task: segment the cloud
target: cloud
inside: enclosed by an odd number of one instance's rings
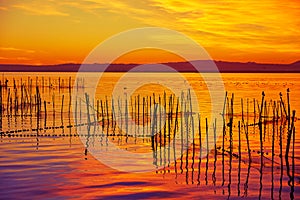
[[[12,5],[12,7],[17,9],[22,10],[29,14],[33,15],[56,16],[69,16],[69,14],[60,10],[56,5],[49,2],[48,3],[43,1],[39,2],[41,3],[37,2],[34,1],[29,4],[30,3],[26,3],[16,4]]]
[[[112,34],[134,27],[153,26],[162,27],[176,30],[188,35],[211,52],[213,58],[221,60],[230,57],[235,52],[239,52],[239,56],[243,59],[248,58],[250,54],[263,55],[255,61],[264,60],[264,55],[268,54],[268,59],[272,57],[274,52],[290,52],[291,57],[297,57],[295,52],[300,52],[300,19],[299,15],[300,1],[294,0],[283,2],[276,0],[254,0],[248,1],[226,0],[192,0],[188,1],[172,0],[146,0],[142,1],[134,0],[80,0],[76,1],[68,0],[22,0],[12,0],[7,3],[0,2],[0,10],[7,9],[3,15],[12,21],[5,26],[12,29],[12,38],[17,35],[12,27],[22,23],[30,23],[31,30],[37,32],[45,29],[45,20],[52,21],[51,25],[59,28],[59,32],[47,35],[48,33],[38,35],[43,39],[38,40],[44,48],[38,50],[49,50],[45,46],[49,45],[50,51],[56,44],[52,44],[54,37],[63,38],[62,46],[69,47],[67,43],[73,44],[76,38],[76,45],[83,45],[82,49],[89,49],[97,42],[104,39]],[[41,20],[23,18],[24,14],[28,15],[47,16]],[[21,51],[22,49],[12,48],[0,49],[4,51]],[[63,16],[64,20],[57,20],[51,16]],[[57,57],[65,53],[60,48],[57,52]],[[34,44],[36,38],[31,38],[26,42]],[[86,38],[78,42],[77,38]],[[14,13],[13,17],[5,14]],[[31,49],[26,53],[33,53]],[[90,46],[83,46],[89,44]]]
[[[0,60],[14,61],[18,60],[19,61],[30,61],[33,59],[26,57],[12,57],[14,58],[8,57],[0,57]]]
[[[11,47],[0,47],[0,51],[16,51],[28,53],[35,53],[35,51],[34,50],[22,49]]]
[[[110,3],[109,7],[117,13],[121,11],[127,15],[151,25],[167,27],[186,33],[192,33],[191,36],[199,42],[207,46],[218,48],[218,46],[240,49],[262,51],[265,49],[284,49],[293,51],[296,47],[300,52],[300,28],[300,24],[299,15],[296,11],[300,9],[300,3],[297,1],[291,1],[286,4],[282,4],[275,0],[265,1],[254,1],[248,2],[231,0],[227,1],[216,0],[216,1],[205,0],[200,2],[195,0],[190,1],[158,0],[148,0],[145,6],[142,7],[131,1],[114,1]]]
[[[26,61],[31,60],[33,59],[26,57],[25,57],[18,57],[15,59],[20,60],[28,60]]]

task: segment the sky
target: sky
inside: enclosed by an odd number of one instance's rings
[[[247,1],[233,0],[191,0],[186,2],[177,0],[146,0],[142,1],[134,0],[80,0],[76,1],[68,0],[0,0],[0,63],[38,64],[81,63],[89,53],[99,44],[111,36],[130,29],[146,27],[163,27],[181,32],[194,40],[205,49],[214,60],[248,62],[273,63],[290,63],[300,60],[300,0],[251,0]],[[147,51],[132,53],[128,56],[121,56],[120,62],[142,62],[150,58],[159,61],[176,61],[177,56],[166,53],[159,57],[161,51]]]

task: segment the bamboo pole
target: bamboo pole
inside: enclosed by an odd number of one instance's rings
[[[62,95],[61,106],[61,127],[63,127],[63,117],[64,103],[64,95]]]

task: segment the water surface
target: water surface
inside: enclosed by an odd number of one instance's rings
[[[92,156],[78,135],[87,130],[86,126],[74,127],[73,105],[69,107],[70,98],[68,86],[70,76],[73,84],[76,74],[70,73],[4,73],[2,83],[7,77],[10,90],[3,88],[3,112],[1,120],[0,159],[0,199],[36,199],[40,198],[51,199],[155,199],[159,198],[176,199],[180,198],[231,199],[243,198],[256,199],[297,199],[300,195],[300,136],[296,133],[294,147],[292,143],[287,159],[284,155],[288,138],[288,125],[282,121],[273,122],[269,120],[264,126],[263,139],[263,157],[260,151],[260,142],[259,127],[255,125],[249,127],[248,131],[249,143],[251,150],[251,162],[249,157],[245,130],[241,127],[242,119],[241,98],[243,99],[245,120],[250,124],[256,124],[259,116],[254,116],[254,109],[258,109],[253,100],[261,101],[261,94],[263,90],[266,95],[266,100],[269,110],[268,116],[272,116],[272,105],[271,100],[280,100],[279,92],[282,92],[284,102],[287,103],[286,90],[290,88],[290,103],[292,110],[296,110],[295,128],[296,132],[300,129],[297,116],[300,111],[300,81],[299,74],[221,74],[229,99],[234,92],[234,109],[233,130],[231,135],[229,126],[225,127],[226,134],[217,138],[216,148],[211,149],[208,154],[199,159],[201,148],[198,128],[195,124],[194,143],[181,157],[174,157],[166,151],[161,151],[159,143],[157,153],[152,159],[156,161],[157,169],[152,171],[143,173],[134,173],[122,172],[105,165]],[[13,78],[20,94],[21,82],[28,83],[29,75],[32,79],[33,85],[38,83],[43,101],[39,118],[33,108],[21,111],[21,106],[16,113],[14,107],[11,112],[6,109],[8,92],[14,98]],[[205,83],[198,74],[184,74],[188,83],[192,85],[198,98],[201,117],[202,140],[205,141],[205,118],[211,121],[210,116],[210,97],[206,86],[214,82]],[[153,152],[151,138],[144,139],[133,137],[142,130],[133,129],[130,130],[131,136],[112,134],[109,139],[121,148],[134,152]],[[111,92],[123,73],[107,73],[103,78],[96,94],[96,99],[92,104],[96,107],[97,99],[104,102],[107,97],[111,101]],[[150,85],[139,88],[133,96],[139,95],[150,96],[155,93],[163,98],[164,91],[171,93],[171,89]],[[140,77],[149,78],[149,74],[137,73],[123,85],[124,93],[131,85],[139,84],[134,77]],[[104,130],[100,119],[99,126],[89,126],[89,132],[96,134]],[[92,140],[101,141],[105,147],[105,137],[95,134]],[[172,74],[159,74],[166,79],[172,80]],[[87,79],[81,81],[87,88],[91,83]],[[87,121],[86,113],[82,113],[82,124]],[[174,82],[174,87],[180,88],[182,83]],[[131,167],[135,167],[135,163],[123,163]],[[62,78],[60,82],[61,88],[57,87],[59,83],[58,77]],[[240,124],[240,149],[239,146],[239,122]],[[223,104],[224,97],[220,97],[220,103]],[[36,94],[35,87],[33,87],[32,95]],[[152,123],[144,123],[146,128]],[[274,156],[272,156],[272,146],[274,146]],[[196,114],[193,119],[198,123]],[[248,101],[248,116],[246,110]],[[177,118],[180,123],[183,118]],[[173,126],[176,121],[172,119]],[[221,121],[217,126],[222,126]]]

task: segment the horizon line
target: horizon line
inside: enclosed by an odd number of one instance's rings
[[[170,61],[166,62],[146,63],[141,63],[137,62],[135,63],[131,62],[125,63],[77,63],[69,62],[53,64],[36,64],[16,63],[0,63],[0,66],[6,65],[25,66],[37,66],[35,67],[42,66],[49,66],[68,65],[80,65],[84,64],[91,65],[134,65],[161,64],[169,64],[182,63],[186,63],[204,61],[211,61],[215,62],[232,63],[249,64],[268,65],[291,65],[300,62],[300,57],[299,59],[289,63],[274,63],[264,62],[246,61],[248,62],[237,61],[217,60],[201,60],[181,61]]]

